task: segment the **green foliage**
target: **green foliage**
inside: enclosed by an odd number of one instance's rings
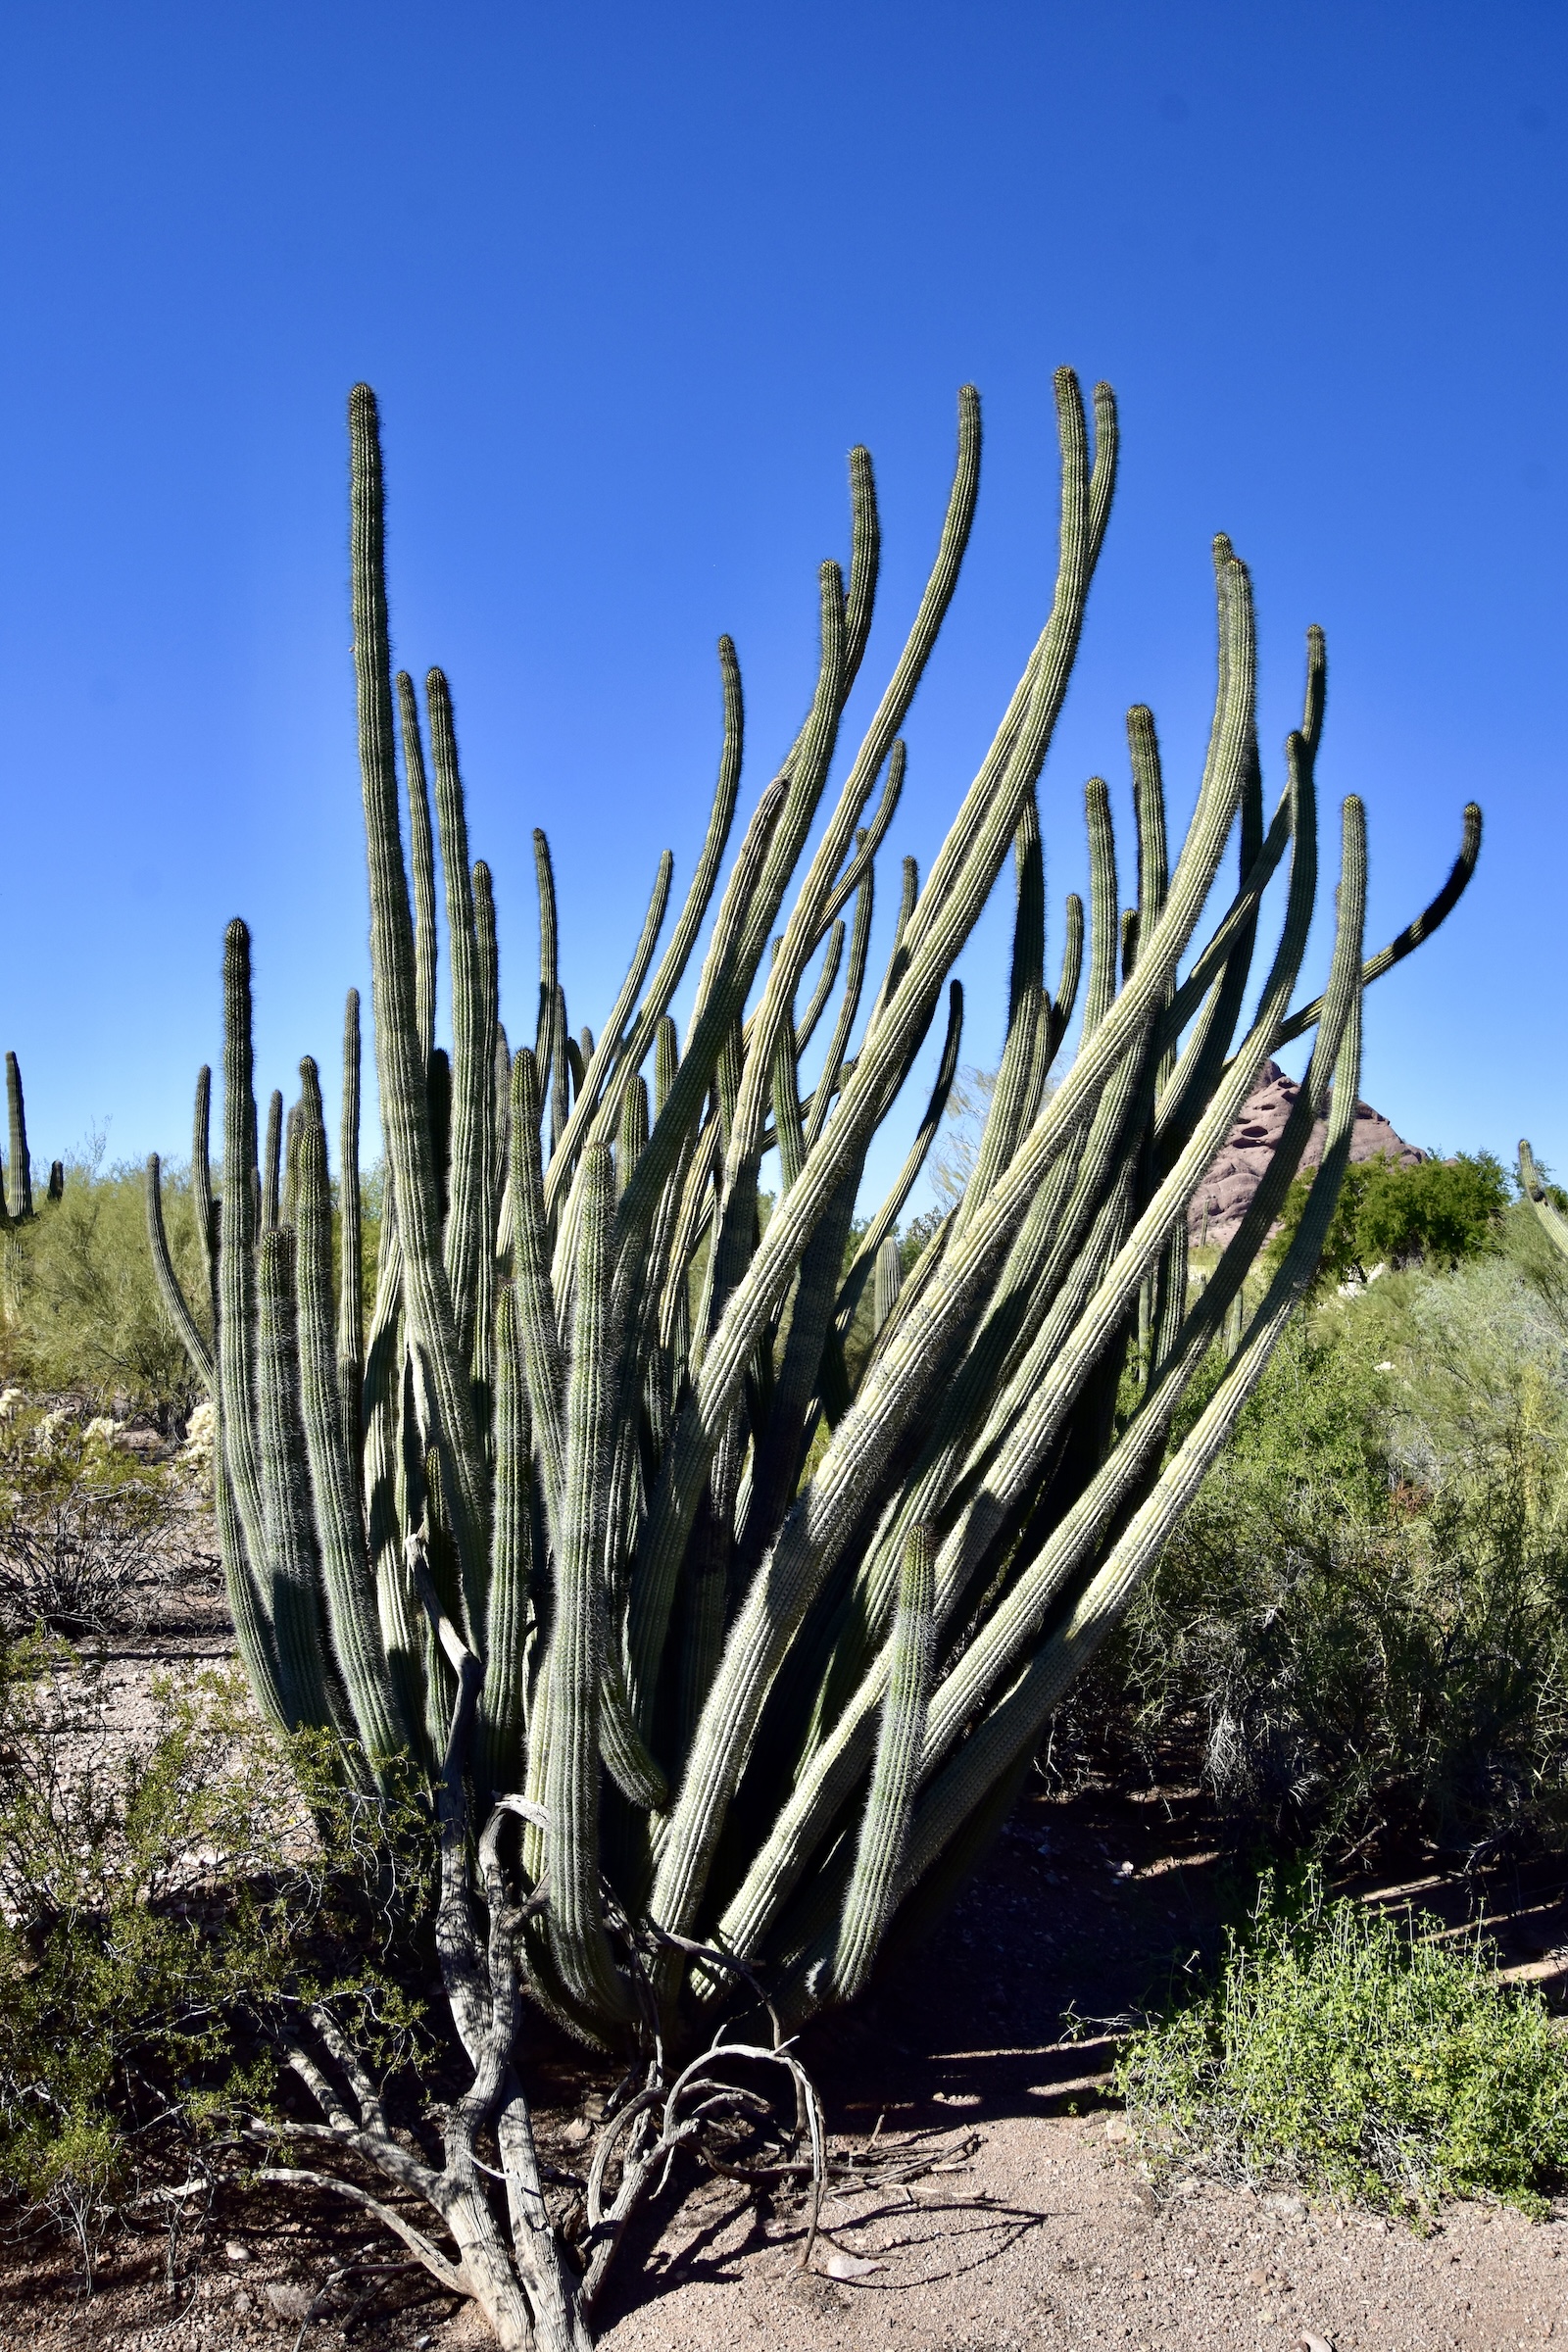
[[[1474,1853],[1516,1834],[1559,1839],[1568,1829],[1568,1348],[1547,1306],[1508,1256],[1494,1255],[1443,1275],[1389,1276],[1348,1308],[1339,1302],[1293,1327],[1104,1663],[1095,1696],[1111,1718],[1130,1700],[1139,1735],[1152,1742],[1197,1736],[1204,1779],[1231,1814],[1276,1834],[1342,1851],[1387,1833],[1414,1830],[1446,1850]]]
[[[285,1742],[259,1727],[241,1677],[232,1671],[156,1685],[157,1737],[138,1746],[114,1728],[100,1676],[62,1646],[36,1639],[0,1648],[0,2191],[29,2212],[51,2215],[74,2241],[88,2283],[104,2233],[125,2199],[180,2180],[212,2135],[271,2099],[271,2038],[302,2003],[326,2004],[370,2048],[395,2061],[409,2053],[416,2013],[387,1968],[389,1925],[418,1925],[429,1878],[427,1813],[408,1792],[377,1805],[349,1794],[329,1742],[308,1736]]]
[[[34,1393],[86,1396],[104,1411],[117,1396],[167,1430],[184,1421],[201,1390],[161,1303],[146,1245],[142,1171],[103,1165],[100,1152],[69,1165],[63,1198],[43,1202],[31,1219],[0,1236],[0,1364],[7,1379]],[[178,1178],[165,1183],[170,1244],[199,1321],[208,1330],[188,1183]]]
[[[1116,2083],[1143,2136],[1163,2153],[1207,2160],[1232,2179],[1291,2181],[1329,2197],[1425,2213],[1446,2196],[1490,2194],[1538,2213],[1568,2168],[1568,2048],[1539,1993],[1498,1986],[1482,1940],[1441,1941],[1442,1924],[1423,1915],[1404,1922],[1327,1895],[1320,1875],[1309,1870],[1295,1903],[1284,1904],[1267,1874],[1244,1935],[1231,1935],[1218,1982],[1190,2005],[1130,2039],[1118,2062]]]
[[[1500,1221],[1511,1198],[1509,1179],[1500,1162],[1488,1151],[1403,1165],[1386,1153],[1348,1167],[1320,1263],[1319,1281],[1365,1280],[1378,1266],[1403,1268],[1420,1261],[1434,1267],[1450,1266],[1495,1246]],[[1298,1177],[1291,1189],[1273,1250],[1280,1256],[1297,1230],[1309,1189],[1308,1179]]]
[[[0,1627],[19,1633],[35,1624],[68,1637],[104,1629],[121,1617],[133,1588],[155,1565],[160,1544],[178,1505],[177,1487],[167,1467],[145,1461],[119,1443],[116,1425],[106,1418],[89,1419],[66,1406],[43,1411],[12,1389],[0,1394]]]

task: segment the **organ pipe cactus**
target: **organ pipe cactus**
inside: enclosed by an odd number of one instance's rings
[[[8,1118],[9,1167],[5,1203],[11,1220],[21,1222],[33,1214],[30,1157],[26,1132],[24,1100],[19,1061],[15,1052],[6,1053],[6,1086]]]
[[[7,1137],[9,1159],[0,1163],[0,1228],[28,1220],[35,1214],[24,1090],[19,1060],[14,1051],[6,1053]],[[57,1159],[51,1163],[44,1199],[53,1204],[65,1196],[65,1164]]]
[[[1130,712],[1137,903],[1124,907],[1107,785],[1090,779],[1088,963],[1074,1053],[1085,917],[1069,900],[1061,979],[1049,985],[1038,785],[1070,675],[1116,480],[1116,406],[1055,377],[1062,494],[1054,595],[998,728],[926,876],[904,859],[886,963],[871,967],[872,910],[906,762],[901,731],[955,593],[975,509],[982,447],[978,395],[960,393],[956,466],[930,574],[862,738],[840,742],[871,632],[881,538],[870,457],[853,452],[850,571],[822,564],[818,668],[802,727],[740,824],[744,705],[735,647],[718,643],[723,738],[705,843],[673,916],[669,857],[598,1034],[569,1028],[551,855],[536,835],[540,976],[501,1026],[491,874],[471,857],[453,700],[443,672],[394,676],[388,643],[379,419],[368,387],[351,394],[353,614],[386,1212],[367,1323],[357,1249],[359,1018],[351,998],[344,1045],[341,1287],[333,1305],[327,1137],[316,1064],[259,1150],[246,926],[226,937],[221,1197],[213,1198],[202,1073],[193,1174],[212,1290],[202,1311],[177,1291],[150,1167],[151,1235],[168,1304],[219,1404],[218,1522],[238,1642],[260,1701],[276,1724],[332,1729],[367,1783],[410,1750],[428,1773],[443,1830],[442,1966],[476,2084],[448,2132],[448,2171],[419,2181],[459,2249],[421,2257],[480,2301],[503,2341],[579,2341],[604,2246],[579,2289],[552,2260],[511,2044],[520,1987],[588,2042],[657,2053],[703,2041],[763,1986],[787,2026],[861,1987],[883,1943],[955,1882],[1004,1816],[1061,1695],[1149,1572],[1313,1275],[1352,1138],[1364,984],[1443,918],[1476,862],[1479,810],[1439,900],[1380,956],[1364,961],[1365,833],[1359,801],[1343,804],[1333,954],[1325,992],[1293,1009],[1318,889],[1317,763],[1326,677],[1322,633],[1307,633],[1304,708],[1265,812],[1250,574],[1223,537],[1213,544],[1218,676],[1206,754],[1174,863],[1154,720]],[[1014,924],[1004,1048],[973,1172],[959,1201],[907,1269],[896,1234],[954,1083],[964,1005],[952,970],[1012,854]],[[1187,1206],[1269,1054],[1310,1031],[1307,1078],[1254,1200],[1200,1294],[1186,1285]],[[1329,1137],[1298,1233],[1243,1323],[1211,1400],[1172,1451],[1171,1415],[1222,1333],[1321,1115]],[[332,2130],[408,2183],[358,2076],[330,2089],[301,2062]],[[494,2118],[512,2203],[509,2253],[474,2168],[473,2130]],[[903,1126],[907,1156],[852,1246],[872,1141]],[[435,1043],[438,868],[450,948],[451,1047]],[[940,1024],[937,1080],[924,1103],[901,1110],[919,1054]],[[646,2113],[624,2138],[622,2198],[649,2173]],[[1256,978],[1262,896],[1286,876],[1279,935]],[[867,1290],[868,1351],[845,1348]],[[759,1182],[769,1152],[778,1174],[766,1221]]]

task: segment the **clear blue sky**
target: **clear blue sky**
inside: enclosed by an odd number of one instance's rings
[[[1481,877],[1448,930],[1372,997],[1364,1090],[1413,1142],[1510,1152],[1520,1131],[1568,1170],[1564,988],[1565,275],[1568,13],[1560,3],[1334,5],[795,0],[791,7],[325,4],[12,0],[0,26],[0,657],[5,711],[0,874],[0,1040],[23,1055],[35,1153],[46,1160],[107,1121],[111,1155],[186,1150],[192,1073],[217,1051],[221,926],[238,910],[255,928],[261,1083],[287,1083],[302,1050],[332,1059],[344,986],[365,977],[365,903],[347,623],[344,395],[363,375],[384,404],[397,657],[453,677],[476,849],[498,874],[506,998],[520,1032],[534,1004],[530,827],[543,823],[557,854],[572,1023],[602,1018],[663,845],[689,873],[717,756],[716,634],[736,636],[748,690],[753,796],[799,718],[814,666],[816,561],[845,549],[844,453],[863,438],[879,467],[886,556],[876,684],[928,561],[948,483],[957,385],[982,387],[988,449],[967,581],[909,728],[910,780],[892,847],[929,858],[994,724],[1048,597],[1055,505],[1050,371],[1063,360],[1119,390],[1126,461],[1082,659],[1042,794],[1053,914],[1082,872],[1081,781],[1102,768],[1125,806],[1124,707],[1154,705],[1178,808],[1189,807],[1213,674],[1208,535],[1225,527],[1252,565],[1261,618],[1266,773],[1298,708],[1301,631],[1321,620],[1332,657],[1323,786],[1368,801],[1376,933],[1396,928],[1446,871],[1467,796],[1489,819]],[[1004,939],[995,921],[973,943],[967,1059],[995,1058]]]

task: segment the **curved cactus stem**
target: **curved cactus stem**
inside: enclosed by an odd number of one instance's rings
[[[489,1236],[480,1232],[489,1195],[488,1143],[491,1120],[489,1090],[493,1075],[494,1016],[478,919],[451,695],[444,672],[433,667],[426,677],[426,705],[430,728],[440,857],[444,883],[451,978],[453,1046],[449,1199],[443,1246],[457,1353],[466,1366],[474,1348],[481,1259],[489,1259]],[[492,946],[494,935],[492,907],[489,926]]]
[[[163,1301],[192,1366],[212,1396],[217,1395],[217,1375],[212,1351],[194,1317],[174,1270],[164,1219],[161,1186],[161,1161],[156,1153],[149,1156],[146,1168],[146,1192],[149,1240],[155,1272]]]
[[[409,815],[414,916],[416,1022],[421,1058],[427,1065],[435,1041],[438,954],[436,915],[435,857],[425,763],[415,682],[407,671],[398,672],[396,686]]]
[[[556,1010],[559,976],[558,921],[553,862],[548,840],[542,829],[534,828],[533,838],[540,944],[540,989],[534,1052],[539,1067],[541,1099],[547,1095],[552,1073],[552,1061],[547,1047]]]
[[[216,1322],[217,1270],[213,1245],[213,1199],[211,1177],[211,1069],[204,1064],[198,1074],[194,1099],[191,1166],[192,1208],[204,1293]]]
[[[858,884],[844,994],[805,1129],[805,1143],[808,1152],[822,1133],[837,1092],[863,989],[874,906],[875,868],[868,862]],[[862,844],[867,836],[858,835]]]
[[[836,920],[829,929],[826,953],[818,979],[803,1015],[792,1020],[796,1040],[795,1056],[797,1061],[808,1050],[812,1036],[824,1010],[839,970],[846,939],[844,922]]]
[[[961,982],[950,982],[948,1024],[939,1067],[922,1120],[898,1179],[866,1230],[854,1262],[839,1293],[835,1319],[841,1339],[846,1336],[878,1251],[893,1231],[940,1129],[956,1072],[963,1026],[963,996]]]
[[[1070,893],[1064,903],[1064,945],[1057,990],[1052,1005],[1049,1044],[1043,1077],[1053,1064],[1074,1013],[1082,974],[1085,928],[1083,902],[1076,893]]]
[[[818,940],[873,869],[874,859],[899,806],[906,770],[907,749],[902,738],[893,742],[883,793],[869,826],[856,832],[854,855],[830,893],[821,913]]]
[[[1449,873],[1437,895],[1412,922],[1363,966],[1362,984],[1367,987],[1407,956],[1442,925],[1467,889],[1479,858],[1483,826],[1482,809],[1472,802],[1462,811],[1462,844]],[[1285,1020],[1276,1034],[1274,1051],[1307,1031],[1321,1018],[1324,1000],[1319,998]]]

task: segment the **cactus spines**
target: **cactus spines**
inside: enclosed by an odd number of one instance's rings
[[[863,1987],[899,1893],[923,1746],[933,1666],[934,1556],[929,1529],[916,1524],[906,1538],[898,1605],[890,1646],[880,1733],[853,1870],[838,1922],[831,1964],[833,1997],[847,2001]]]
[[[902,1287],[902,1262],[898,1239],[890,1233],[881,1243],[876,1253],[873,1299],[873,1330],[878,1336],[890,1320]]]
[[[549,1932],[552,1956],[569,1995],[590,2012],[618,2014],[627,1998],[610,1952],[600,1903],[598,1843],[599,1785],[599,1713],[605,1639],[600,1558],[609,1486],[612,1352],[611,1228],[614,1205],[613,1173],[608,1147],[592,1146],[585,1154],[580,1254],[567,1412],[568,1429],[550,1664],[552,1710],[544,1785],[550,1824],[546,1841],[552,1895]]]
[[[427,1767],[443,1827],[442,1953],[464,2040],[481,2073],[477,1908],[519,1925],[490,1943],[572,2030],[601,2042],[669,2047],[708,2030],[742,1967],[763,1975],[795,2020],[863,1985],[882,1940],[994,1831],[1069,1679],[1117,1619],[1257,1379],[1320,1254],[1353,1121],[1363,989],[1446,918],[1476,863],[1479,812],[1431,906],[1378,956],[1363,956],[1364,820],[1347,802],[1328,988],[1293,1011],[1318,889],[1315,779],[1327,676],[1321,632],[1308,632],[1304,706],[1265,825],[1250,577],[1225,539],[1212,550],[1218,666],[1207,750],[1186,837],[1170,837],[1156,728],[1141,704],[1126,718],[1136,815],[1137,903],[1122,906],[1109,789],[1089,780],[1090,910],[1067,899],[1055,993],[1047,986],[1045,865],[1037,791],[1072,668],[1116,479],[1115,403],[1055,378],[1061,495],[1055,588],[1001,721],[924,878],[906,858],[886,970],[866,984],[877,871],[906,772],[903,728],[956,585],[978,495],[980,405],[961,393],[955,470],[933,565],[880,700],[828,793],[852,686],[868,654],[881,541],[870,460],[853,454],[850,565],[817,574],[818,653],[805,719],[738,831],[745,710],[733,644],[720,640],[721,751],[705,839],[683,899],[667,853],[599,1031],[569,1032],[556,878],[545,835],[534,835],[541,957],[532,1037],[512,1054],[501,1022],[492,876],[471,857],[451,688],[439,668],[425,682],[434,827],[416,690],[389,663],[379,421],[367,386],[350,398],[355,654],[385,1191],[376,1295],[367,1322],[359,1285],[359,1004],[345,1018],[340,1287],[333,1304],[331,1200],[319,1083],[309,1059],[282,1141],[257,1151],[248,933],[236,922],[225,943],[222,1198],[212,1213],[216,1346],[178,1298],[151,1171],[149,1226],[169,1307],[220,1403],[220,1527],[243,1657],[270,1714],[348,1731],[345,1769],[372,1775],[400,1740]],[[953,970],[1011,858],[1014,932],[1001,1069],[969,1185],[916,1256],[897,1230],[955,1082],[964,1006]],[[1254,1200],[1201,1293],[1187,1285],[1186,1211],[1265,1057],[1311,1030],[1309,1075]],[[1293,1244],[1262,1289],[1250,1275],[1319,1115],[1330,1139]],[[483,2060],[502,2147],[528,2148],[509,2045]],[[863,1230],[854,1222],[873,1146],[901,1128],[902,1167]],[[1224,1356],[1210,1401],[1172,1452],[1175,1409],[1210,1354]],[[438,898],[451,951],[451,1051],[435,1037]],[[901,1109],[947,991],[946,1027],[930,1097]],[[1265,890],[1289,864],[1278,939],[1254,972]],[[529,1886],[517,1908],[496,1843],[510,1813]],[[1119,1380],[1136,1334],[1138,1385],[1118,1421]],[[567,2294],[550,2352],[576,2341]],[[869,1285],[870,1348],[851,1344]],[[466,1788],[499,1810],[469,1822]]]

